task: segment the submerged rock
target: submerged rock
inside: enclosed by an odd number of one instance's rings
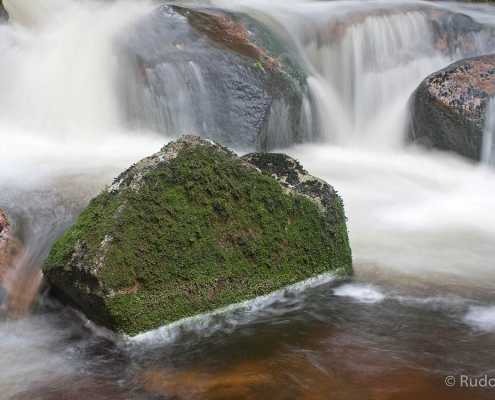
[[[310,122],[312,108],[304,69],[289,48],[286,39],[271,31],[262,24],[242,13],[236,14],[212,8],[189,8],[163,5],[138,23],[122,43],[125,60],[121,65],[132,65],[131,70],[121,70],[122,85],[128,118],[131,124],[163,132],[167,134],[178,132],[193,132],[233,148],[266,150],[311,140],[316,135]]]
[[[111,187],[93,200],[74,225],[54,245],[44,267],[44,272],[56,295],[80,308],[91,319],[109,328],[132,335],[183,318],[262,295],[309,277],[329,271],[349,273],[353,269],[342,200],[328,184],[307,174],[298,162],[284,155],[266,154],[253,154],[240,158],[224,147],[194,136],[185,136],[153,155],[140,161],[119,176]]]
[[[480,160],[487,106],[491,96],[495,95],[495,55],[488,55],[459,61],[427,77],[413,94],[411,101],[411,128],[409,134],[412,141],[431,147],[455,152],[466,157],[476,160]]]

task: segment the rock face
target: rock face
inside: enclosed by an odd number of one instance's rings
[[[125,61],[121,64],[134,66],[129,70],[122,70],[122,97],[126,103],[125,108],[131,124],[164,132],[169,135],[184,132],[193,132],[233,148],[266,150],[311,140],[316,135],[311,129],[311,102],[309,98],[305,71],[287,47],[285,40],[266,28],[262,24],[243,14],[234,14],[215,9],[196,9],[173,6],[161,6],[149,16],[143,19],[122,42]]]
[[[44,267],[44,272],[56,295],[80,308],[91,319],[114,330],[132,335],[173,321],[268,293],[290,284],[327,271],[351,273],[352,263],[342,202],[334,190],[324,182],[307,174],[297,161],[280,154],[253,154],[240,158],[224,147],[194,136],[186,136],[165,146],[160,152],[142,160],[120,175],[109,189],[93,199],[74,225],[55,243]]]
[[[487,105],[489,100],[495,93],[495,55],[488,55],[459,61],[427,77],[413,94],[411,101],[411,119],[410,140],[427,146],[456,152],[466,157],[476,160],[480,159]]]

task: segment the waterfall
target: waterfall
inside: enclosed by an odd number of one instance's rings
[[[485,164],[491,166],[495,166],[495,98],[490,98],[487,107],[486,111],[485,124],[483,132],[483,137],[481,153],[481,161]]]
[[[275,29],[284,28],[285,34],[295,42],[310,71],[309,85],[318,113],[321,136],[329,142],[343,146],[357,146],[367,148],[397,148],[403,144],[405,134],[408,100],[412,92],[427,75],[458,59],[488,52],[487,33],[476,31],[475,24],[469,17],[453,14],[448,10],[420,2],[403,2],[399,8],[394,1],[345,1],[315,2],[295,1],[288,3],[276,1],[267,6],[266,2],[239,0],[233,2],[217,0],[216,4],[251,13]],[[454,24],[470,27],[471,31],[460,29]]]
[[[10,24],[0,26],[0,109],[0,209],[5,209],[15,224],[16,235],[22,240],[25,250],[3,284],[11,291],[11,299],[18,311],[22,311],[29,299],[21,297],[27,293],[35,294],[39,281],[39,268],[52,243],[74,219],[91,198],[120,171],[136,160],[157,150],[167,139],[146,132],[128,131],[122,115],[117,83],[120,55],[115,39],[116,35],[153,8],[150,3],[131,1],[107,2],[64,0],[3,0],[10,17]]]

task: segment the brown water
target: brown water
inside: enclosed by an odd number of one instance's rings
[[[287,292],[244,308],[162,329],[134,340],[114,343],[84,327],[71,311],[48,307],[30,318],[1,325],[0,351],[6,342],[13,341],[18,345],[16,360],[12,360],[11,369],[21,366],[30,357],[40,358],[33,367],[35,371],[18,382],[17,393],[12,399],[46,400],[65,399],[266,399],[444,399],[493,399],[493,389],[446,387],[445,378],[450,375],[480,376],[495,373],[493,358],[495,347],[495,333],[471,326],[465,319],[470,307],[483,305],[486,300],[482,295],[477,300],[430,287],[397,287],[361,282],[358,277],[351,281],[333,281],[301,291]],[[5,377],[0,379],[0,384],[5,388]]]

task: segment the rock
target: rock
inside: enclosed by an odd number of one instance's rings
[[[9,289],[9,275],[17,266],[16,262],[23,252],[22,244],[14,237],[9,221],[5,212],[0,209],[0,312],[5,313],[7,310]]]
[[[9,222],[7,216],[4,211],[0,209],[0,285],[4,280],[9,270],[13,268],[15,264],[15,260],[22,254],[22,245],[14,236]]]
[[[179,319],[266,294],[285,286],[327,271],[351,273],[352,263],[342,202],[336,192],[324,182],[307,174],[297,161],[283,155],[253,154],[240,158],[226,148],[195,136],[185,136],[167,145],[157,153],[142,160],[121,174],[108,189],[92,200],[73,226],[55,243],[45,264],[44,271],[55,295],[81,309],[90,319],[113,330],[133,335]]]
[[[431,8],[428,13],[435,42],[435,47],[447,56],[454,57],[459,54],[463,54],[466,57],[478,55],[475,50],[479,47],[479,42],[486,43],[488,48],[493,47],[493,28],[479,23],[469,16],[461,13],[441,9]]]
[[[393,20],[392,18],[410,15],[422,15],[427,23],[427,27],[431,33],[434,47],[446,56],[453,57],[463,54],[467,56],[475,56],[480,42],[486,43],[487,48],[492,48],[495,43],[493,38],[494,28],[477,22],[468,15],[446,9],[426,3],[419,3],[403,4],[399,7],[392,4],[384,3],[380,6],[374,5],[372,9],[364,8],[359,8],[343,13],[330,13],[325,19],[323,15],[318,23],[312,20],[303,25],[302,33],[303,41],[307,46],[316,40],[317,47],[340,43],[350,31],[372,19],[381,18]],[[410,58],[417,57],[417,53],[409,55]],[[425,36],[425,42],[430,41]],[[408,55],[403,53],[402,58]]]
[[[169,135],[182,132],[193,132],[233,148],[266,150],[311,140],[316,136],[308,122],[311,118],[311,102],[306,80],[306,72],[283,39],[265,27],[259,22],[242,13],[234,14],[219,9],[191,8],[164,5],[142,20],[122,41],[123,53],[126,60],[120,64],[134,66],[129,70],[121,70],[124,104],[130,124],[163,132]]]
[[[495,55],[487,55],[459,61],[427,77],[416,90],[411,99],[411,125],[409,136],[412,141],[425,145],[443,150],[453,151],[466,157],[476,160],[480,159],[487,105],[490,97],[495,94]]]

